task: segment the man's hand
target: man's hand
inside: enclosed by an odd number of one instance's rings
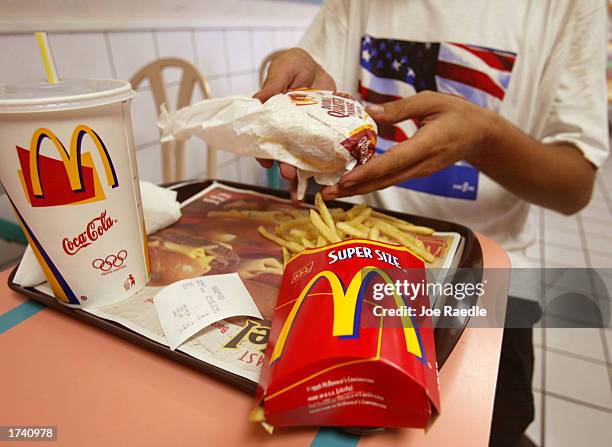
[[[494,112],[475,105],[457,96],[430,92],[422,92],[412,97],[367,108],[370,115],[380,124],[393,123],[410,118],[416,119],[421,126],[412,138],[396,145],[382,155],[374,157],[368,163],[357,167],[342,177],[337,185],[326,187],[321,192],[326,199],[363,194],[397,184],[411,178],[428,176],[460,160],[466,160],[492,179],[517,196],[529,202],[567,214],[574,214],[587,205],[591,197],[595,176],[595,168],[572,143],[558,143],[544,144],[534,139]]]
[[[405,99],[368,107],[367,111],[377,123],[384,125],[392,124],[412,118],[419,122],[420,127],[413,137],[396,145],[383,154],[375,157],[364,165],[360,165],[342,177],[338,185],[327,187],[322,190],[323,196],[328,199],[362,194],[386,188],[412,178],[428,176],[461,160],[467,160],[477,157],[479,152],[489,143],[489,131],[493,124],[495,116],[493,112],[475,105],[457,96],[426,91]]]
[[[300,48],[292,48],[282,53],[272,60],[268,69],[267,76],[262,89],[253,96],[264,102],[274,95],[282,93],[294,88],[306,87],[334,91],[336,87],[334,80],[306,51]],[[290,182],[292,199],[296,200],[297,178],[297,171],[295,167],[281,162],[279,166],[281,176]],[[261,166],[269,169],[274,165],[271,159],[257,159]]]
[[[274,95],[282,93],[294,88],[306,87],[327,90],[335,91],[336,87],[334,80],[331,77],[306,51],[300,48],[293,48],[283,52],[272,60],[267,71],[267,75],[262,88],[254,97],[259,99],[264,102]]]

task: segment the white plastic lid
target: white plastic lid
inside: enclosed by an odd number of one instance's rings
[[[70,79],[65,79],[57,84],[51,84],[42,81],[25,84],[0,84],[0,113],[35,112],[65,110],[98,106],[127,100],[132,98],[135,94],[129,82],[120,80]]]

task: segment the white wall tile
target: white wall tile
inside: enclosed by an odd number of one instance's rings
[[[14,83],[21,83],[33,81],[46,80],[46,76],[36,39],[34,35],[26,34],[22,35],[4,35],[0,36],[0,82],[9,84]]]
[[[545,445],[553,447],[598,446],[609,445],[612,434],[611,414],[606,412],[579,405],[547,395],[545,402]],[[576,381],[588,381],[588,377],[583,378],[576,376]]]
[[[60,77],[99,78],[112,78],[113,74],[103,33],[63,33],[61,34],[49,34],[49,41],[52,48],[58,71]]]
[[[152,93],[148,91],[137,92],[132,102],[132,118],[134,134],[134,140],[137,147],[143,144],[146,144],[159,139],[160,135],[157,126],[158,111],[156,109]]]
[[[185,178],[189,179],[199,177],[206,177],[207,175],[206,167],[207,153],[207,146],[203,140],[196,138],[191,138],[186,142],[185,151]]]
[[[207,80],[210,88],[212,97],[217,98],[228,96],[230,94],[229,83],[227,78],[223,77],[224,78],[209,79]]]
[[[295,33],[291,30],[274,30],[274,43],[275,49],[284,49],[294,47],[298,44],[298,38]]]
[[[228,30],[226,33],[226,38],[228,57],[228,67],[230,72],[236,72],[254,69],[254,65],[252,53],[251,35],[250,31],[240,30]]]
[[[236,159],[237,155],[231,152],[222,149],[218,149],[216,154],[217,158],[217,164],[218,168]]]
[[[263,61],[275,48],[274,43],[273,32],[270,30],[253,30],[252,33],[252,38],[253,58],[254,68],[258,69]]]
[[[186,60],[194,64],[194,52],[191,35],[190,31],[157,31],[154,36],[157,40],[160,58],[178,58]],[[179,81],[181,71],[177,70],[164,70],[164,80],[167,82]]]
[[[241,176],[240,169],[237,157],[232,161],[230,162],[218,167],[217,172],[217,178],[221,180],[226,180],[230,181],[241,182]]]
[[[118,78],[129,80],[137,71],[147,64],[157,59],[155,52],[152,32],[129,32],[109,33],[109,37],[112,54]]]
[[[610,391],[610,385],[606,366],[585,361],[548,351],[546,355],[546,391],[554,393],[612,409],[612,395]]]
[[[156,184],[160,184],[162,181],[162,168],[161,145],[157,146],[158,145],[139,150],[136,152],[139,176],[140,180],[149,181]]]
[[[293,41],[295,42],[294,46],[295,46],[299,43],[303,36],[306,30],[306,28],[303,29],[292,31],[293,35]]]
[[[202,73],[206,76],[221,74],[228,72],[228,64],[226,55],[224,35],[222,31],[199,31],[195,33],[198,66]]]
[[[250,157],[240,157],[239,161],[242,180],[242,182],[250,185],[265,186],[267,185],[267,180],[266,169],[260,166],[258,162],[254,158]]]
[[[229,77],[230,91],[231,94],[250,95],[254,94],[258,89],[256,75],[253,73],[246,74],[233,76]]]

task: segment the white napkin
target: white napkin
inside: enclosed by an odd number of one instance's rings
[[[170,225],[177,221],[181,216],[181,212],[180,205],[176,199],[177,195],[176,191],[171,190],[157,186],[149,182],[144,182],[140,181],[140,186],[145,225],[147,234],[152,234],[160,229]],[[15,275],[13,282],[24,287],[34,287],[46,281],[46,278],[30,246],[28,246],[25,251]]]

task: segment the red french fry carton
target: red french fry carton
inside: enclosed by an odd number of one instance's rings
[[[271,332],[257,393],[258,406],[251,415],[253,420],[263,420],[271,426],[302,426],[307,425],[385,427],[427,427],[440,410],[437,368],[431,317],[421,315],[423,308],[430,308],[427,294],[411,294],[411,289],[405,287],[406,282],[417,284],[426,282],[424,262],[405,247],[360,239],[352,239],[323,247],[306,250],[292,258],[286,265],[278,300],[273,316]]]

